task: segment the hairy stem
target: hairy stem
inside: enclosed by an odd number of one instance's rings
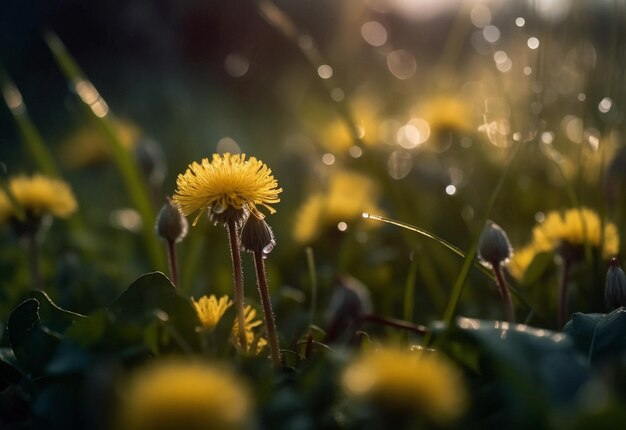
[[[496,265],[493,269],[502,298],[503,302],[504,310],[507,321],[511,323],[515,323],[516,319],[514,310],[512,300],[510,295],[502,273],[502,269],[500,265]]]
[[[228,223],[227,231],[228,230],[232,264],[235,302],[237,314],[237,318],[239,341],[242,349],[247,352],[247,343],[245,331],[245,319],[244,312],[245,306],[244,299],[243,276],[239,243],[237,236],[235,221],[231,219]]]
[[[28,255],[29,263],[29,270],[31,275],[32,283],[33,290],[42,289],[42,279],[40,270],[39,265],[39,246],[36,232],[31,232],[26,235],[26,243]]]
[[[264,315],[265,322],[272,361],[276,369],[281,368],[281,357],[277,335],[275,320],[270,299],[264,260],[262,253],[253,252],[254,257],[257,281],[257,284],[259,292]]]
[[[174,286],[177,288],[179,287],[179,281],[178,266],[175,247],[175,242],[172,240],[167,240],[167,254],[171,280]]]

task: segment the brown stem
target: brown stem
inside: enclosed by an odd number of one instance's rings
[[[26,244],[28,252],[29,264],[29,269],[31,274],[33,290],[42,289],[42,279],[39,267],[39,245],[37,239],[37,232],[33,232],[26,235]]]
[[[167,240],[168,261],[171,279],[172,283],[177,289],[179,285],[178,265],[177,262],[175,246],[175,242],[172,240]]]
[[[229,242],[231,254],[233,277],[235,301],[237,314],[237,318],[239,341],[241,347],[244,352],[247,352],[247,343],[245,329],[245,318],[244,311],[245,307],[244,300],[243,277],[239,243],[237,236],[235,221],[231,218],[228,222],[228,226]]]
[[[428,329],[424,326],[415,324],[402,320],[394,319],[371,314],[366,314],[361,317],[361,320],[380,324],[401,329],[406,330],[412,331],[418,334],[423,335],[427,333]]]
[[[569,312],[568,300],[569,298],[569,277],[571,265],[568,259],[564,259],[562,272],[561,281],[559,288],[558,316],[558,328],[562,329],[566,323]]]
[[[262,253],[254,252],[254,257],[258,289],[264,314],[265,325],[266,327],[271,356],[274,366],[277,369],[281,367],[281,357],[277,335],[275,321],[270,298],[263,255]]]
[[[497,283],[500,290],[503,302],[504,309],[507,320],[511,323],[515,323],[516,321],[515,314],[511,297],[502,274],[502,270],[500,265],[497,265],[492,268],[496,277]]]

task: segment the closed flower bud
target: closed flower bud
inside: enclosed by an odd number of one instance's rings
[[[491,266],[492,267],[497,267],[505,263],[511,258],[513,251],[510,243],[505,231],[500,226],[489,220],[484,227],[479,239],[478,250],[478,257],[482,262]]]
[[[156,230],[158,235],[165,240],[169,242],[180,242],[186,236],[188,229],[188,223],[185,217],[181,213],[177,206],[176,207],[168,197],[166,202],[161,209],[157,217],[156,224]]]
[[[605,301],[608,307],[612,309],[618,308],[622,306],[626,306],[626,275],[619,265],[616,258],[612,258],[607,275],[605,290]]]
[[[273,249],[276,243],[272,230],[265,220],[257,218],[254,214],[250,214],[241,232],[241,248],[245,251],[255,253],[259,253],[265,255],[270,253]]]
[[[341,275],[335,283],[329,305],[326,312],[327,327],[326,334],[327,332],[326,342],[330,343],[338,340],[347,338],[352,341],[355,333],[360,326],[362,318],[366,315],[372,312],[373,307],[369,291],[363,283],[349,275]]]

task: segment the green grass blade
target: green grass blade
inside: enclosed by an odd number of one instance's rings
[[[3,98],[6,105],[11,113],[20,133],[29,154],[33,159],[39,170],[44,174],[51,177],[60,177],[60,172],[53,157],[31,119],[25,105],[20,91],[9,77],[5,71],[0,69],[0,85],[2,89]]]
[[[479,239],[479,236],[477,235],[465,258],[463,265],[452,290],[449,302],[444,312],[443,319],[445,323],[450,324],[452,320],[461,297],[469,270],[472,264],[476,264],[476,257]],[[491,195],[481,222],[481,226],[485,225],[490,217],[490,213],[501,190],[516,159],[522,145],[518,144],[513,153],[500,177],[498,182]],[[485,269],[483,265],[479,263]]]
[[[141,217],[142,221],[142,229],[146,249],[152,265],[160,270],[164,270],[166,266],[164,251],[154,232],[155,210],[152,205],[147,187],[131,154],[123,146],[115,125],[115,119],[106,102],[87,78],[61,41],[55,34],[49,32],[44,35],[46,43],[51,51],[56,62],[71,87],[79,97],[90,114],[106,136],[113,159],[119,171],[131,200]]]

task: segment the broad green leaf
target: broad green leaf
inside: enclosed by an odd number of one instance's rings
[[[14,354],[10,348],[2,347],[4,348],[0,348],[0,392],[4,390],[11,385],[18,383],[22,377],[22,373],[19,369]]]
[[[63,309],[56,305],[44,291],[40,290],[35,290],[29,295],[38,301],[39,305],[39,314],[42,324],[49,329],[59,332],[63,332],[75,322],[86,318],[85,316],[74,312]]]
[[[197,342],[196,328],[201,324],[190,301],[179,295],[176,289],[167,277],[159,272],[153,272],[142,276],[129,286],[111,306],[109,310],[117,324],[127,324],[142,327],[142,332],[152,321],[159,321],[175,341]],[[147,339],[153,339],[149,335]]]
[[[8,321],[8,331],[10,343],[14,353],[20,364],[28,371],[34,374],[43,374],[50,358],[53,354],[60,341],[60,335],[48,329],[41,324],[39,313],[40,305],[37,299],[27,299],[15,308],[11,314]]]
[[[564,328],[564,332],[568,333],[572,338],[576,347],[586,356],[589,363],[615,356],[626,350],[626,308],[621,307],[608,314],[601,314],[597,313],[591,314],[577,313],[573,314],[572,319],[568,322]]]
[[[579,389],[588,380],[588,369],[581,355],[568,335],[522,325],[510,324],[506,322],[458,318],[455,325],[448,327],[440,323],[433,325],[436,347],[463,365],[469,371],[479,390],[474,393],[476,403],[481,405],[480,410],[473,410],[476,419],[494,420],[502,425],[515,421],[517,428],[527,428],[538,425],[546,425],[551,411],[573,405]]]

